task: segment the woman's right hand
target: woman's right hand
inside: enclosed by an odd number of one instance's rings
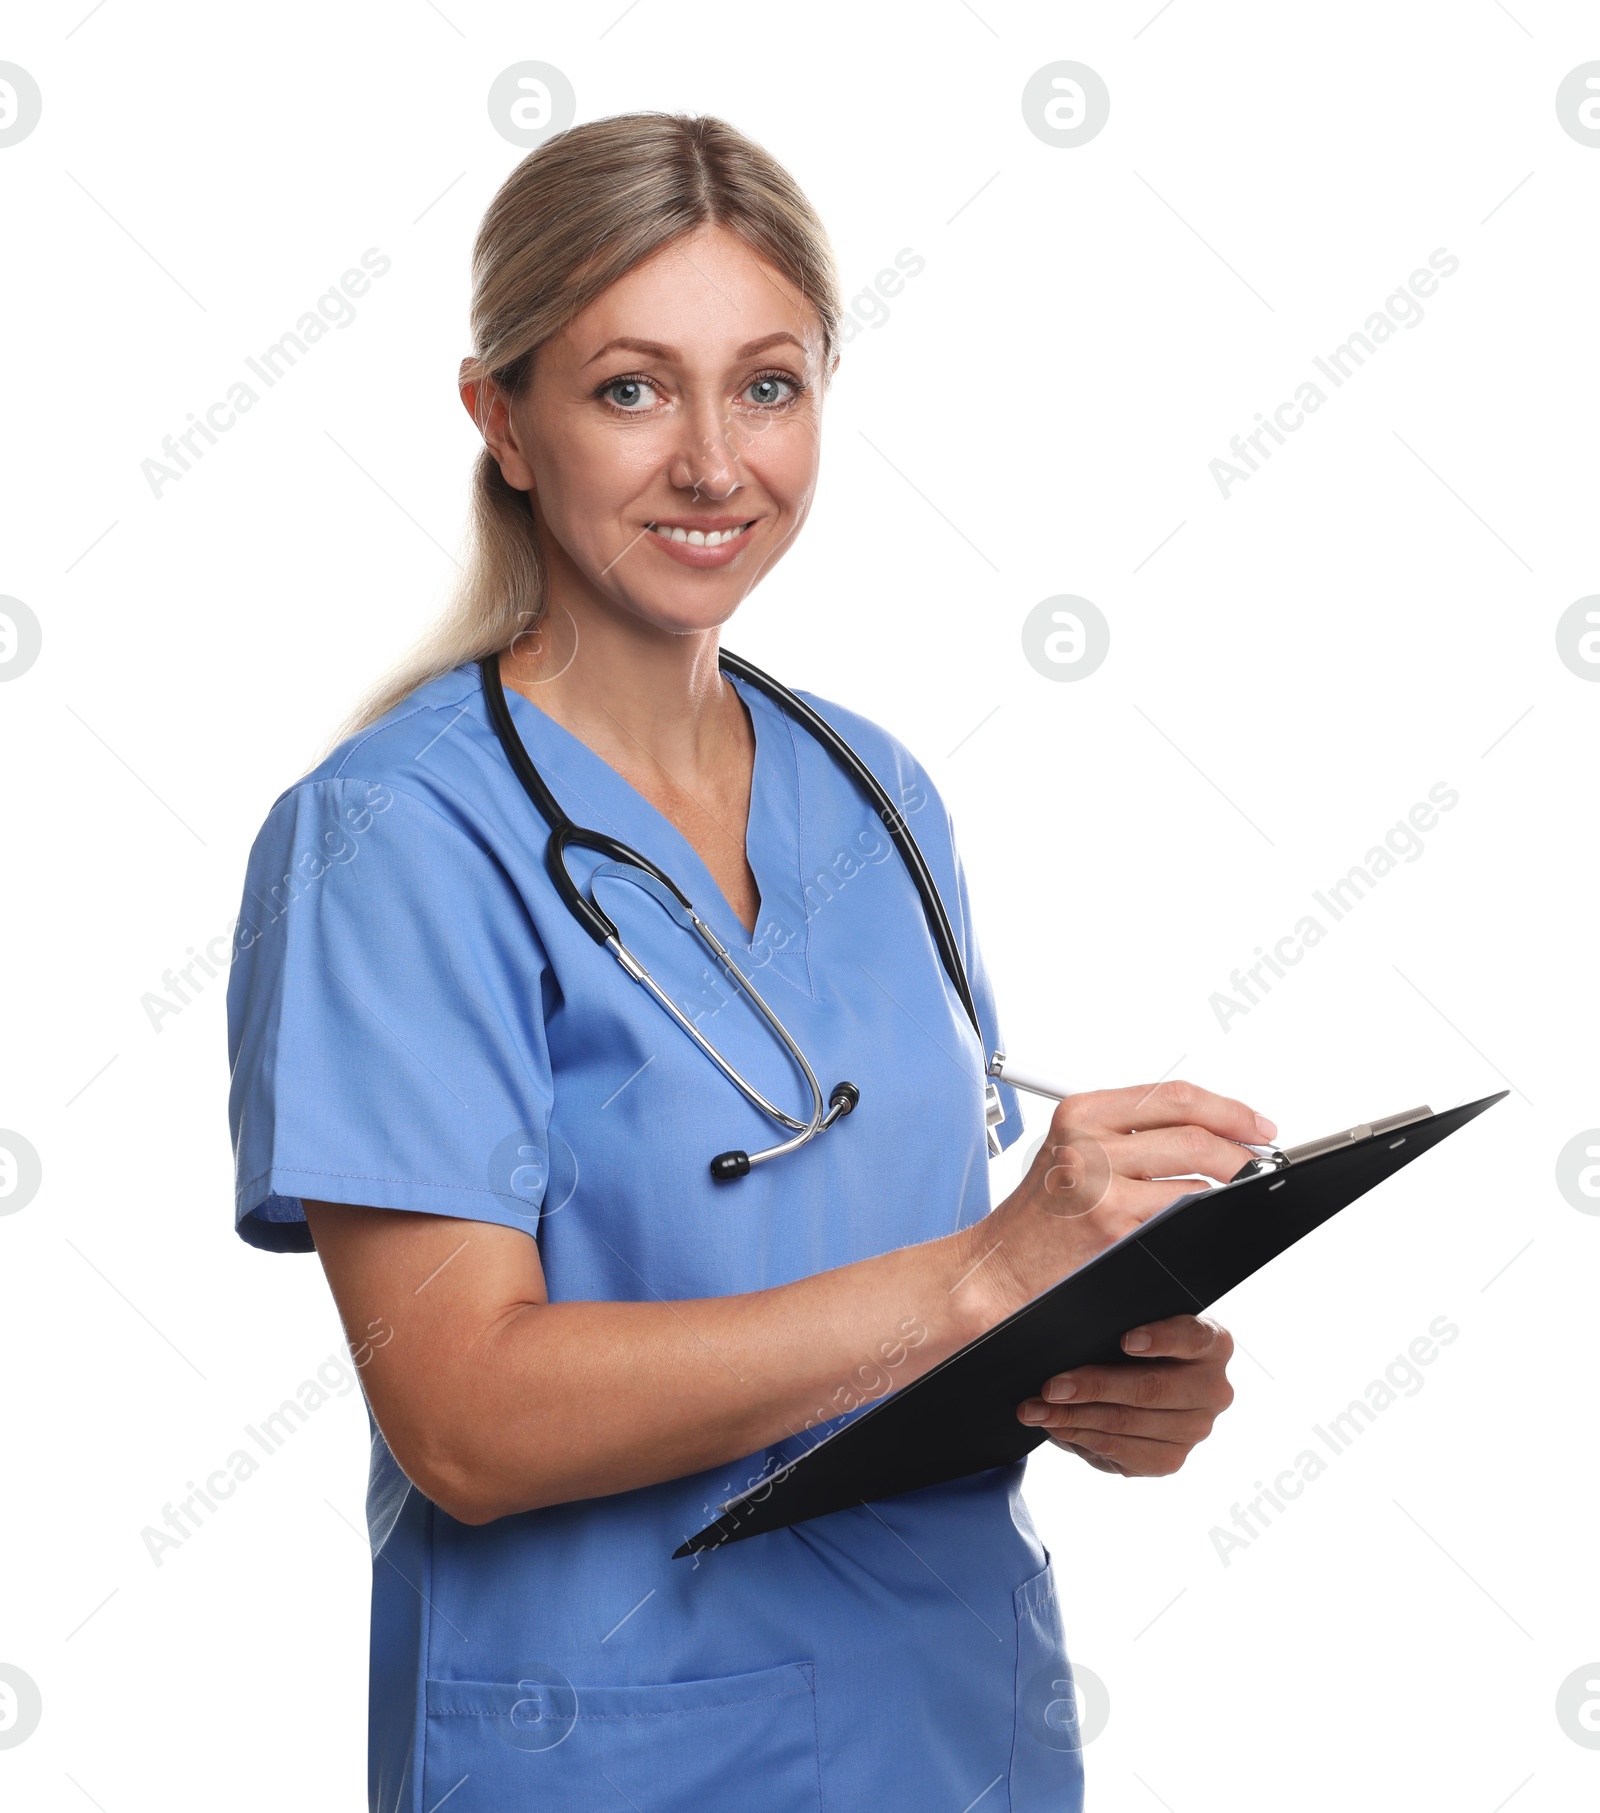
[[[971,1276],[997,1322],[1120,1239],[1178,1197],[1196,1189],[1195,1176],[1226,1182],[1253,1156],[1244,1146],[1274,1140],[1276,1126],[1244,1104],[1183,1081],[1167,1081],[1157,1085],[1088,1092],[1064,1098],[1054,1110],[1044,1142],[1017,1189],[970,1232],[984,1256]]]

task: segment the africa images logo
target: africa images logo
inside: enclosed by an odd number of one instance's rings
[[[1452,277],[1459,268],[1459,258],[1442,246],[1430,253],[1427,268],[1418,268],[1385,299],[1382,309],[1369,314],[1362,326],[1324,355],[1313,355],[1311,362],[1318,375],[1337,391],[1401,328],[1414,329],[1425,317],[1424,301],[1435,296],[1441,279]],[[1225,502],[1233,488],[1258,472],[1262,464],[1271,459],[1273,445],[1280,446],[1328,401],[1328,393],[1315,378],[1307,378],[1268,415],[1256,411],[1256,427],[1232,438],[1228,449],[1233,459],[1212,458],[1208,468]]]

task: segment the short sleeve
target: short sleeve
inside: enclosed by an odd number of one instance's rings
[[[994,991],[975,932],[972,910],[965,872],[955,840],[953,823],[947,809],[945,814],[956,881],[956,911],[951,915],[981,1028],[985,1063],[995,1051],[1004,1049]],[[1012,1086],[1002,1081],[996,1084],[1005,1116],[995,1130],[1002,1152],[1019,1140],[1024,1130],[1019,1099]]]
[[[457,1216],[536,1231],[547,1177],[552,1087],[543,1016],[545,957],[525,908],[494,856],[423,800],[382,783],[340,778],[301,783],[276,803],[251,851],[227,992],[237,1231],[249,1244],[271,1251],[313,1251],[302,1205],[305,1198]]]

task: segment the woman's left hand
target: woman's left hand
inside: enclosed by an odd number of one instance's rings
[[[1126,1476],[1156,1476],[1176,1473],[1193,1447],[1210,1433],[1216,1417],[1232,1403],[1234,1393],[1225,1371],[1234,1346],[1230,1332],[1206,1317],[1178,1316],[1131,1329],[1123,1338],[1123,1350],[1134,1356],[1128,1363],[1079,1367],[1050,1377],[1041,1388],[1041,1395],[1017,1406],[1021,1422],[1044,1426],[1051,1442],[1080,1456],[1098,1469]]]

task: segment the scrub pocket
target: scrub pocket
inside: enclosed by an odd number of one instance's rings
[[[529,1689],[510,1684],[431,1680],[426,1683],[427,1736],[422,1806],[429,1809],[447,1800],[450,1813],[511,1813],[511,1809],[583,1809],[633,1805],[656,1813],[822,1813],[813,1663],[797,1662],[761,1671],[707,1680],[659,1684],[575,1688],[564,1704],[552,1703],[541,1733],[538,1710],[529,1722]]]
[[[1046,1568],[1015,1590],[1014,1603],[1017,1636],[1016,1707],[1009,1787],[1011,1813],[1082,1813],[1084,1777],[1076,1695],[1047,1554]]]

